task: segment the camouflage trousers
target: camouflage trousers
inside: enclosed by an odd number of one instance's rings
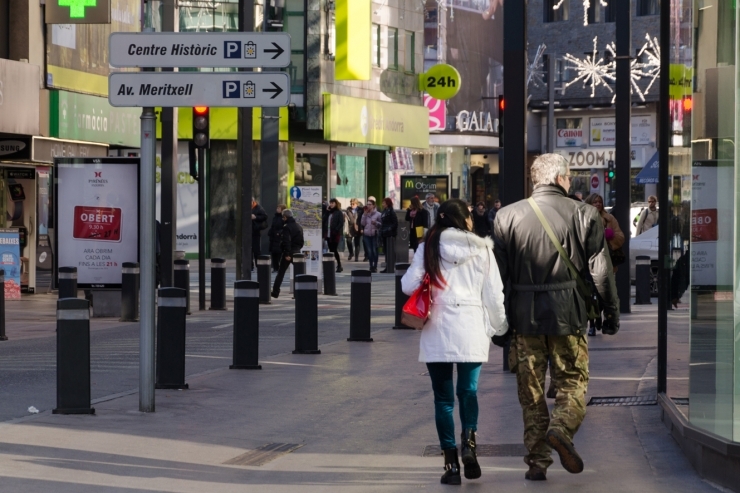
[[[535,465],[544,469],[552,464],[551,449],[544,438],[549,428],[557,429],[572,441],[585,416],[585,396],[589,379],[588,362],[588,345],[584,336],[525,336],[517,335],[514,342],[518,357],[517,373],[518,395],[523,412],[524,430],[524,443],[530,453],[523,460],[529,465]],[[548,355],[551,360],[551,378],[555,383],[557,394],[551,418],[545,397],[545,375],[548,365]]]

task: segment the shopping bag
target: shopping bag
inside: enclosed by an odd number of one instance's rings
[[[431,301],[430,279],[427,273],[423,279],[421,284],[417,290],[413,293],[405,304],[402,310],[401,321],[402,325],[411,327],[417,330],[421,330],[428,319]]]

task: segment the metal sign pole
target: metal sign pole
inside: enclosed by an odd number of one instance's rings
[[[206,309],[205,282],[205,261],[206,253],[205,230],[205,192],[206,182],[205,149],[198,147],[198,206],[199,210],[198,225],[198,236],[199,252],[198,256],[199,286],[199,310],[202,311]]]
[[[156,119],[153,107],[144,107],[141,116],[141,157],[140,182],[140,284],[140,356],[139,411],[144,412],[155,412],[155,395],[154,391],[155,375],[155,286],[156,264],[155,202],[156,144]]]

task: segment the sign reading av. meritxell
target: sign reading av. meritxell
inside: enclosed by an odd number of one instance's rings
[[[46,0],[45,21],[48,24],[108,24],[111,22],[110,9],[110,0]]]

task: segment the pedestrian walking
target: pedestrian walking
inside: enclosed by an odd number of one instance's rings
[[[261,254],[261,232],[268,228],[268,217],[266,212],[253,197],[252,202],[252,210],[251,214],[252,222],[252,251],[253,255],[252,264],[252,269],[254,269],[257,259]]]
[[[383,199],[383,210],[381,214],[381,225],[380,230],[386,261],[386,268],[381,272],[385,273],[389,272],[389,267],[395,263],[395,239],[397,235],[398,227],[398,219],[395,211],[393,207],[393,200],[387,197]]]
[[[377,248],[378,246],[378,235],[381,224],[381,214],[376,210],[375,201],[370,199],[364,209],[361,221],[361,232],[363,236],[363,243],[366,255],[370,265],[370,272],[377,272],[378,254]]]
[[[348,261],[352,261],[355,256],[355,261],[359,261],[359,247],[361,239],[357,219],[357,199],[354,198],[350,200],[350,204],[345,211],[345,240],[349,254]]]
[[[337,263],[336,272],[342,272],[343,270],[341,263],[341,259],[338,252],[338,248],[344,231],[344,225],[345,217],[341,209],[341,204],[337,199],[333,198],[329,201],[325,215],[327,227],[327,245],[330,252],[334,254],[335,259]]]
[[[293,213],[289,208],[282,211],[282,218],[284,225],[282,232],[281,249],[281,260],[279,269],[275,279],[271,293],[272,298],[278,298],[285,273],[293,260],[293,255],[300,252],[304,245],[303,229],[295,220]]]
[[[475,479],[481,476],[476,450],[476,438],[478,414],[477,389],[482,364],[488,361],[491,336],[503,336],[508,330],[508,324],[505,316],[503,286],[496,261],[491,251],[493,246],[491,238],[481,238],[472,233],[472,219],[465,202],[452,198],[440,206],[436,224],[430,229],[424,242],[420,243],[411,265],[401,280],[403,292],[410,296],[418,289],[425,277],[429,276],[430,288],[433,308],[421,332],[419,361],[427,364],[434,394],[435,420],[441,448],[444,454],[444,473],[440,481],[444,484],[460,484],[461,480],[453,414],[456,393],[458,398],[462,435],[461,455],[466,479]],[[453,367],[457,365],[457,389],[453,388]]]
[[[365,249],[364,251],[362,228],[361,221],[364,213],[365,207],[361,201],[357,198],[356,217],[357,217],[356,222],[357,228],[359,235],[355,240],[355,261],[358,261],[359,257],[360,246],[362,245],[364,253],[363,262],[368,262],[367,253]]]
[[[472,215],[474,226],[474,231],[478,236],[483,237],[489,236],[491,231],[488,220],[488,212],[483,201],[479,201],[476,206],[472,213]]]
[[[636,237],[658,224],[659,214],[657,207],[657,196],[651,195],[648,199],[648,208],[643,209],[640,213],[636,228]]]
[[[427,193],[425,197],[425,201],[423,204],[424,209],[427,211],[430,217],[429,222],[431,228],[435,224],[439,207],[440,207],[439,203],[436,201],[436,197],[434,193]]]
[[[420,241],[423,240],[425,231],[430,227],[430,219],[429,212],[421,206],[421,202],[418,197],[412,197],[410,200],[410,204],[406,214],[405,219],[409,224],[409,239],[410,247],[416,252]]]
[[[511,355],[516,370],[519,400],[523,411],[524,443],[529,452],[524,459],[529,468],[524,478],[528,480],[545,480],[547,469],[552,463],[551,448],[556,449],[564,468],[571,473],[582,473],[584,463],[571,442],[585,416],[585,397],[589,376],[588,345],[584,336],[589,315],[591,287],[582,277],[588,271],[604,303],[605,319],[603,329],[605,334],[615,334],[619,327],[618,301],[611,262],[604,238],[603,222],[595,208],[566,197],[570,184],[568,162],[557,154],[543,154],[535,160],[531,169],[534,191],[531,198],[502,208],[496,215],[493,237],[496,257],[503,281],[509,282],[512,290],[507,306],[508,319],[512,328]],[[543,392],[548,358],[552,359],[553,373],[557,395],[551,417]],[[495,338],[494,343],[504,345],[505,338]]]
[[[607,212],[604,208],[603,198],[598,194],[591,194],[586,198],[585,203],[595,207],[599,213],[604,227],[605,237],[614,273],[617,274],[618,266],[626,260],[625,256],[621,248],[625,241],[625,236],[620,227],[615,217]],[[602,323],[601,310],[599,310],[599,317],[591,321],[589,325],[588,336],[595,336],[597,330],[602,330]]]
[[[493,204],[493,207],[489,210],[488,215],[489,230],[493,233],[493,226],[495,219],[497,213],[500,209],[502,205],[500,200],[496,199]]]
[[[268,235],[270,242],[270,250],[272,266],[272,271],[275,272],[279,269],[282,249],[281,250],[282,235],[282,231],[284,224],[282,213],[286,208],[286,206],[282,204],[278,206],[270,227],[268,231]]]

